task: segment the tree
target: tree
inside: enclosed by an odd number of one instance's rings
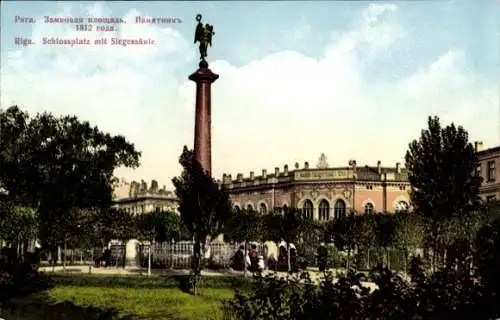
[[[284,240],[287,245],[287,257],[288,271],[291,271],[290,250],[290,244],[297,240],[306,222],[300,209],[293,208],[289,208],[286,213],[274,212],[263,217],[267,236],[267,238],[278,244]]]
[[[421,249],[424,242],[426,228],[424,219],[417,213],[400,212],[396,214],[395,218],[396,220],[396,225],[394,239],[397,244],[404,252],[405,264],[405,272],[408,268],[408,259],[410,255],[414,255],[417,249]]]
[[[370,250],[373,245],[373,237],[375,233],[376,226],[374,217],[371,215],[356,215],[353,217],[354,229],[353,236],[353,240],[358,250],[358,255],[361,253],[367,254],[366,255],[368,269],[370,269]]]
[[[328,238],[332,239],[337,249],[341,251],[347,251],[346,274],[349,272],[350,266],[350,258],[352,251],[354,251],[356,247],[355,230],[355,214],[349,214],[351,215],[344,216],[336,220],[333,220],[329,222],[326,229],[326,233]]]
[[[156,232],[155,242],[162,242],[174,240],[177,241],[184,240],[188,240],[192,239],[192,235],[190,235],[186,227],[181,219],[180,215],[174,212],[154,212],[154,216]]]
[[[75,243],[71,246],[90,251],[89,271],[88,271],[90,275],[92,271],[92,266],[94,261],[93,250],[96,246],[102,246],[103,241],[102,238],[102,223],[101,212],[97,210],[92,210],[86,209],[84,210],[80,209],[80,220],[76,227],[75,233],[73,234],[74,238],[73,239]]]
[[[16,258],[18,257],[20,253],[18,249],[23,245],[23,257],[27,251],[27,244],[29,240],[34,240],[37,232],[37,225],[35,213],[33,209],[25,206],[17,205],[11,201],[10,201],[4,196],[0,196],[0,227],[1,233],[0,235],[1,239],[5,241],[15,248]]]
[[[207,175],[195,158],[194,153],[185,146],[179,160],[183,168],[181,176],[177,177],[172,180],[175,187],[175,192],[179,201],[179,209],[182,219],[188,230],[193,236],[194,241],[192,263],[194,295],[198,295],[198,289],[197,284],[201,274],[202,264],[202,243],[204,245],[208,238],[212,239],[217,236],[223,231],[224,225],[231,215],[231,205],[228,192],[224,187],[220,187],[214,179]]]
[[[0,111],[0,130],[2,134],[0,141],[0,185],[7,193],[9,198],[15,202],[35,209],[40,226],[40,237],[53,243],[64,241],[64,230],[58,226],[75,225],[76,221],[71,221],[69,211],[75,208],[93,209],[108,208],[112,202],[113,172],[118,166],[137,167],[139,163],[140,152],[136,151],[134,145],[126,141],[123,136],[115,136],[105,133],[74,116],[66,116],[58,117],[46,112],[31,117],[16,106]]]
[[[143,214],[136,217],[136,226],[137,238],[142,241],[148,241],[148,275],[151,275],[151,254],[152,246],[155,240],[158,236],[162,230],[161,222],[157,213],[150,213],[148,214]]]
[[[231,217],[226,223],[224,235],[228,240],[237,242],[239,243],[244,242],[244,259],[247,255],[248,245],[248,241],[259,241],[265,238],[263,231],[264,226],[262,217],[256,211],[238,210],[233,210]],[[243,261],[244,267],[244,275],[247,276],[247,265],[245,260]]]
[[[375,216],[376,226],[376,236],[377,242],[384,250],[384,254],[387,268],[390,268],[390,258],[388,249],[394,242],[394,240],[396,225],[394,216],[391,214],[381,214]]]
[[[430,238],[434,239],[433,252],[433,266],[435,261],[441,238],[443,234],[444,225],[449,218],[459,216],[477,210],[480,203],[478,195],[481,178],[474,174],[477,163],[477,156],[473,146],[468,140],[468,134],[463,127],[452,124],[442,128],[438,117],[428,117],[428,128],[422,131],[419,139],[411,142],[405,157],[408,176],[412,189],[410,194],[412,203],[416,209],[425,217],[430,218],[432,223]]]

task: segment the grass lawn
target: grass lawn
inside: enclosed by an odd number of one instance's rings
[[[79,306],[91,306],[103,308],[110,308],[117,309],[121,315],[135,315],[145,319],[187,319],[191,320],[200,319],[213,320],[218,319],[222,319],[222,312],[221,305],[222,301],[233,297],[234,293],[233,289],[217,288],[204,288],[200,290],[200,296],[193,296],[184,292],[177,288],[119,288],[97,287],[63,286],[57,286],[49,291],[49,297],[57,301],[70,301]]]
[[[98,319],[173,319],[196,320],[217,320],[223,318],[222,301],[234,297],[235,288],[244,288],[249,282],[241,277],[204,277],[200,291],[200,295],[196,297],[186,292],[187,276],[167,277],[79,275],[70,274],[52,276],[55,286],[50,290],[19,299],[14,300],[15,313],[4,309],[0,316],[9,319],[37,320],[46,319],[69,319],[73,320]]]

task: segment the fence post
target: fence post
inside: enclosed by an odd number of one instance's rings
[[[151,276],[151,243],[149,243],[148,250],[148,276]]]
[[[174,243],[175,245],[174,239],[171,240],[170,253],[171,265],[171,269],[174,269]]]

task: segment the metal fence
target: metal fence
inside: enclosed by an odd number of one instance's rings
[[[178,269],[182,269],[189,268],[191,259],[193,252],[193,241],[180,241],[182,242],[162,243],[153,243],[151,246],[151,264],[156,267],[160,267]],[[217,268],[224,268],[230,265],[232,258],[239,248],[241,244],[233,243],[213,242],[205,246],[204,257],[207,259],[208,267]],[[140,245],[138,250],[139,262],[142,266],[147,266],[148,262],[149,245]],[[264,253],[264,248],[263,244],[257,244],[257,250],[262,256]]]
[[[190,268],[191,259],[193,252],[193,241],[182,241],[178,242],[153,243],[151,246],[151,266],[163,268],[186,269]],[[207,262],[206,268],[225,268],[231,265],[232,259],[242,244],[236,243],[213,242],[205,246],[204,255]],[[50,264],[53,259],[56,258],[59,265],[66,259],[66,265],[74,265],[87,264],[94,261],[103,255],[104,248],[96,248],[92,250],[68,249],[67,250],[61,249],[56,257],[54,257],[48,252],[43,252],[40,257],[42,262]],[[125,265],[127,247],[123,244],[111,244],[109,247],[111,259],[115,267],[120,267]],[[137,247],[137,264],[147,268],[148,262],[149,244],[139,244]],[[258,254],[265,256],[264,244],[260,243],[256,243]],[[250,244],[247,248],[250,249]]]

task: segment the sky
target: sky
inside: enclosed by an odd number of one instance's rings
[[[361,1],[281,2],[152,2],[55,2],[3,1],[1,5],[1,107],[6,108],[15,104],[32,114],[45,111],[58,115],[75,115],[107,132],[123,135],[143,153],[139,169],[118,169],[115,175],[128,180],[155,180],[171,189],[171,179],[181,173],[178,159],[184,145],[192,148],[194,131],[195,83],[187,79],[197,68],[199,58],[198,47],[193,43],[196,13],[203,14],[203,22],[214,25],[213,45],[208,51],[208,60],[212,71],[221,76],[212,86],[212,169],[214,178],[221,178],[223,173],[231,174],[268,171],[308,161],[314,167],[321,153],[326,155],[330,166],[346,166],[351,158],[361,165],[375,165],[379,159],[383,166],[394,166],[396,162],[404,163],[404,156],[410,141],[419,137],[429,115],[438,115],[444,125],[454,122],[468,130],[470,141],[483,141],[485,148],[500,145],[500,47],[500,5],[494,1],[479,1],[427,1],[367,2]],[[77,31],[74,24],[44,24],[44,17],[121,17],[128,23],[115,25],[116,32],[94,31]],[[155,45],[93,45],[93,40],[102,38],[155,39]],[[88,38],[92,45],[43,45],[43,37],[65,39]],[[134,24],[136,16],[176,18],[176,23],[152,24]],[[15,23],[15,16],[36,18],[35,24]],[[15,37],[32,40],[36,44],[25,46],[15,44]]]

